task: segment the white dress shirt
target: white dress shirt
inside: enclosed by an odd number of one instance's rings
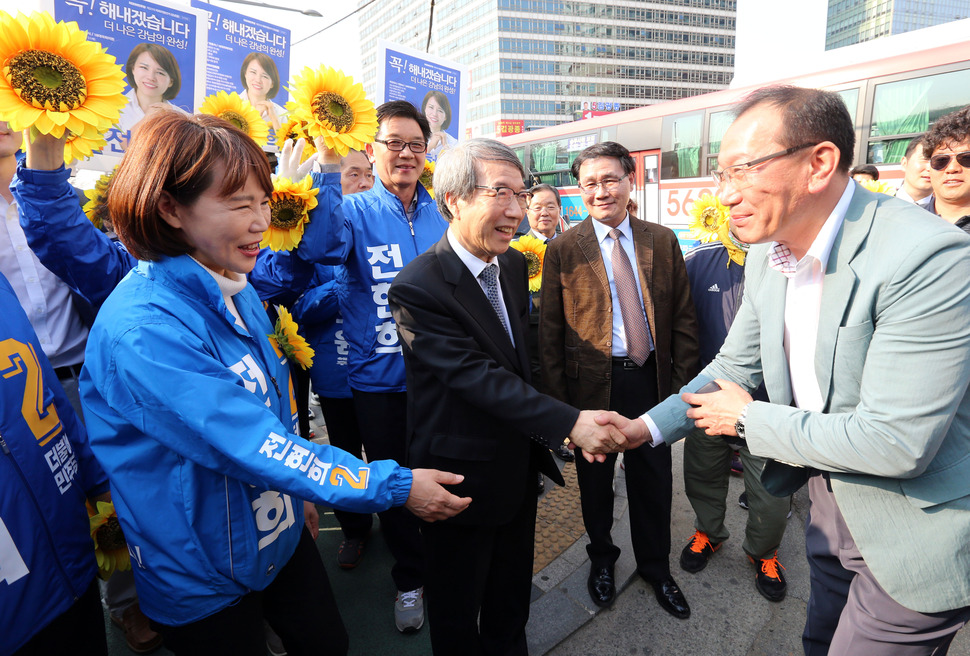
[[[627,357],[626,338],[622,312],[613,276],[612,255],[614,240],[608,235],[612,228],[594,219],[592,223],[597,239],[609,282],[612,305],[612,356],[617,357]],[[616,228],[621,232],[620,245],[627,254],[636,281],[637,291],[640,301],[641,311],[645,306],[640,281],[636,255],[632,236],[629,213]],[[649,321],[644,313],[644,318],[649,331]]]
[[[55,368],[83,362],[88,329],[83,323],[75,307],[70,287],[47,269],[30,249],[20,223],[16,204],[0,196],[0,215],[3,219],[3,227],[0,231],[0,270],[12,286],[37,336],[42,349]]]
[[[496,273],[496,282],[499,304],[505,324],[509,329],[509,335],[514,347],[514,338],[511,333],[511,325],[500,282],[501,268],[498,259],[494,257],[487,263],[469,252],[462,246],[450,225],[446,234],[449,242],[454,251],[479,284],[487,298],[484,282],[478,277],[488,264],[495,264],[497,268]]]

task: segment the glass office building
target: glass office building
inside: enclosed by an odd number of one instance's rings
[[[890,35],[899,34],[970,17],[970,0],[829,0],[828,7],[825,50],[829,50],[863,42]]]
[[[579,119],[584,111],[618,111],[726,88],[733,77],[734,59],[736,0],[457,0],[437,1],[432,19],[428,0],[379,0],[364,7],[359,14],[364,85],[369,97],[377,98],[377,39],[383,39],[424,51],[430,40],[428,52],[470,66],[471,79],[465,124],[469,136],[496,137],[500,120],[521,121],[525,131]]]

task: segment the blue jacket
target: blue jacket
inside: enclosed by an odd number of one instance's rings
[[[102,307],[89,337],[80,389],[92,447],[110,479],[113,497],[132,554],[141,608],[152,620],[180,626],[223,609],[248,592],[265,588],[292,556],[303,525],[301,498],[355,512],[374,512],[405,503],[410,490],[411,472],[388,460],[365,464],[337,448],[309,443],[296,435],[296,411],[286,358],[279,355],[269,336],[273,329],[251,285],[232,298],[249,331],[236,324],[212,275],[186,255],[142,263],[121,282]]]
[[[339,192],[339,175],[313,173],[314,184],[320,187],[319,204],[311,213],[301,244],[294,252],[297,257],[273,255],[259,262],[251,277],[282,280],[279,286],[303,290],[313,274],[292,261],[346,266],[347,284],[341,288],[340,306],[344,319],[344,332],[350,343],[348,362],[350,387],[367,392],[401,392],[406,390],[404,363],[396,328],[387,302],[387,291],[396,274],[406,265],[437,242],[447,229],[447,223],[440,214],[434,200],[421,185],[417,185],[418,203],[412,222],[408,221],[403,204],[376,179],[372,189],[345,197],[339,206],[327,201]],[[293,266],[289,272],[279,264],[288,261]],[[278,268],[270,271],[270,262]]]
[[[107,478],[91,453],[84,428],[69,403],[8,281],[0,274],[0,375],[0,656],[13,653],[49,623],[72,606],[93,582],[97,570],[84,500],[108,491]]]
[[[325,398],[351,398],[347,369],[349,346],[344,330],[344,321],[339,308],[338,294],[341,286],[345,284],[346,274],[343,267],[316,265],[316,271],[309,288],[292,307],[293,318],[298,323],[315,353],[313,364],[310,370],[310,376],[314,392]]]

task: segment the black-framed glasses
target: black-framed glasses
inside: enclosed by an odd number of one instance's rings
[[[774,159],[788,156],[800,150],[818,145],[818,143],[807,143],[793,147],[743,163],[726,167],[720,170],[712,170],[710,173],[719,189],[722,184],[732,183],[735,187],[739,187],[745,183],[748,173],[754,168]]]
[[[629,173],[618,178],[606,178],[596,182],[588,182],[577,184],[584,195],[593,195],[600,186],[608,193],[616,192],[619,188],[621,182],[625,179],[629,177]]]
[[[504,205],[508,205],[514,196],[519,205],[523,210],[527,209],[532,197],[531,191],[525,190],[517,192],[510,188],[503,186],[490,186],[474,185],[478,189],[493,192],[485,195],[498,199]]]
[[[963,151],[958,153],[942,154],[933,155],[929,160],[929,164],[932,169],[938,171],[943,171],[949,166],[953,158],[955,157],[959,165],[965,168],[970,168],[970,151]]]
[[[375,138],[374,141],[383,144],[390,151],[398,152],[403,151],[405,147],[409,148],[412,153],[419,154],[425,152],[427,148],[427,143],[419,141],[409,142],[396,139],[384,140]]]

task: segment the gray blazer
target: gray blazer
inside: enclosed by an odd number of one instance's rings
[[[729,379],[752,391],[763,379],[773,403],[753,402],[745,420],[752,453],[831,472],[832,490],[860,551],[877,580],[895,600],[914,611],[937,612],[970,605],[970,312],[970,236],[916,206],[857,187],[828,261],[823,288],[814,368],[825,406],[821,413],[791,408],[792,391],[783,343],[786,278],[766,265],[767,244],[751,248],[746,265],[746,296],[726,341],[716,359],[681,391],[694,391],[713,378]],[[685,416],[686,404],[675,394],[649,412],[668,442],[686,436],[693,424]]]

